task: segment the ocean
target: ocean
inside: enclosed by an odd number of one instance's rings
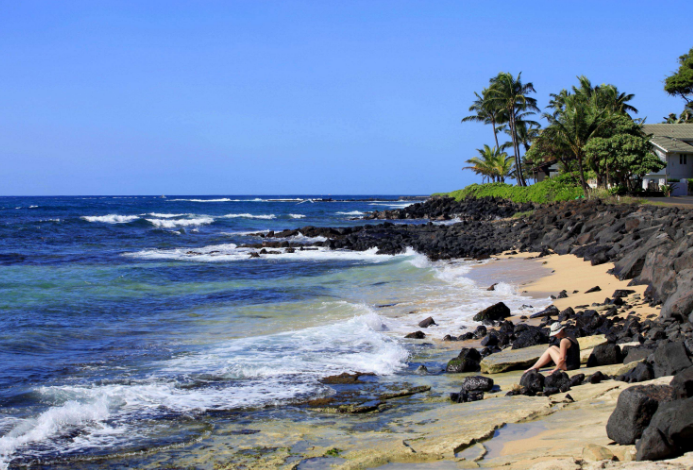
[[[317,201],[315,196],[38,197],[1,197],[0,205],[0,469],[65,465],[69,468],[118,466],[119,458],[140,459],[133,452],[162,453],[173,446],[215,438],[214,426],[222,419],[249,425],[274,413],[286,421],[307,419],[301,403],[335,393],[319,379],[344,372],[372,373],[386,382],[410,377],[422,362],[437,371],[444,363],[426,360],[426,345],[476,326],[470,317],[479,310],[501,300],[516,312],[529,302],[512,283],[501,283],[491,292],[471,274],[479,261],[432,262],[411,250],[396,256],[380,255],[374,249],[365,252],[331,251],[324,248],[250,257],[251,250],[240,245],[263,241],[253,233],[307,226],[351,226],[382,222],[354,220],[369,211],[406,207],[410,202],[382,196],[329,196],[340,201]],[[418,322],[432,315],[437,323],[426,330],[427,341],[402,339],[405,334],[419,329]],[[315,240],[299,235],[287,240],[297,247]]]

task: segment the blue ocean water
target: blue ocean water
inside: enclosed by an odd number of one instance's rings
[[[492,293],[477,288],[466,276],[470,263],[430,263],[414,252],[393,256],[322,249],[251,258],[242,244],[262,240],[249,235],[254,232],[313,226],[345,226],[372,223],[352,219],[368,211],[402,207],[410,203],[370,196],[334,197],[342,202],[314,202],[310,196],[255,197],[233,196],[205,197],[171,196],[163,197],[0,197],[0,469],[23,462],[114,452],[169,442],[173,424],[215,411],[249,410],[284,405],[330,392],[318,379],[347,371],[373,372],[379,375],[406,373],[411,349],[400,338],[434,310],[439,324],[431,332],[440,336],[461,325],[492,296],[518,308],[524,300],[509,286]],[[309,240],[299,235],[288,241],[298,245]],[[377,308],[392,301],[392,308]]]

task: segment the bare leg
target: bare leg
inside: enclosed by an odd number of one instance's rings
[[[529,369],[527,371],[534,369],[538,370],[543,367],[548,365],[552,360],[554,364],[557,364],[560,356],[560,352],[557,346],[550,346],[542,355],[534,365]]]

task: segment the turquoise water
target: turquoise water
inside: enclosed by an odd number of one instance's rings
[[[500,298],[515,309],[527,301],[503,284],[492,293],[478,287],[467,275],[474,262],[431,263],[412,251],[395,256],[322,249],[251,258],[241,244],[262,241],[249,233],[298,227],[364,225],[365,221],[349,220],[371,210],[405,206],[409,203],[379,198],[375,201],[313,202],[301,197],[128,197],[0,198],[0,371],[0,467],[125,452],[139,447],[156,448],[204,431],[204,423],[197,418],[215,413],[239,413],[247,417],[257,410],[276,409],[333,392],[319,378],[344,372],[373,372],[380,376],[409,374],[413,343],[400,339],[431,314],[439,325],[427,330],[432,338],[459,333],[475,312]],[[289,241],[298,245],[312,240],[299,236]]]

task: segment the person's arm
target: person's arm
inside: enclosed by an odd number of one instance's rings
[[[564,338],[560,341],[559,354],[559,360],[557,364],[555,369],[550,372],[552,373],[562,369],[564,372],[567,368],[566,362],[568,349],[571,347],[571,343],[569,339]]]

